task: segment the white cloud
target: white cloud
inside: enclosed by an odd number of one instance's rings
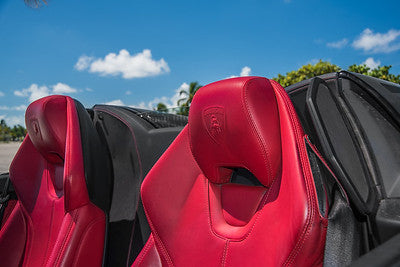
[[[21,111],[22,111],[26,110],[27,106],[25,105],[18,105],[20,106],[16,106],[12,107],[12,110]]]
[[[367,58],[363,63],[364,64],[371,69],[374,69],[380,66],[381,62],[378,60],[376,61],[371,57]]]
[[[14,93],[16,96],[23,97],[29,97],[29,101],[32,102],[38,99],[49,95],[50,93],[50,89],[46,86],[39,86],[36,84],[32,84],[31,86],[25,89],[14,91]]]
[[[4,119],[7,124],[7,125],[11,126],[18,125],[18,124],[24,126],[25,124],[25,119],[23,115],[19,116],[14,116],[0,115],[0,120],[3,119]]]
[[[157,104],[161,102],[165,104],[169,110],[169,112],[174,112],[173,108],[174,109],[178,107],[177,102],[177,101],[183,97],[179,94],[183,90],[188,90],[189,88],[189,84],[185,82],[175,89],[173,95],[169,96],[156,97],[151,100],[147,102],[142,101],[137,104],[129,105],[131,107],[145,109],[154,110],[157,106]],[[127,106],[122,100],[118,99],[117,99],[105,103],[103,104],[112,105],[116,105]]]
[[[251,73],[251,68],[247,66],[243,67],[241,71],[240,76],[249,76]]]
[[[178,93],[183,90],[188,90],[189,88],[189,84],[185,82],[178,87],[178,88],[174,90],[174,94],[172,96],[168,97],[167,96],[157,97],[146,103],[147,102],[140,102],[139,104],[133,105],[131,106],[133,107],[145,109],[152,109],[156,107],[158,103],[162,102],[163,103],[170,109],[177,108],[177,101],[183,97]]]
[[[75,64],[74,68],[80,71],[82,71],[88,68],[94,59],[93,57],[85,56],[87,55],[83,55],[77,60],[79,61]]]
[[[331,48],[341,49],[341,48],[345,47],[348,43],[348,39],[344,38],[344,39],[334,42],[331,42],[327,43],[327,46]]]
[[[163,97],[157,97],[148,102],[145,102],[143,101],[138,104],[131,105],[131,107],[146,109],[150,109],[151,110],[156,107],[158,103],[162,102],[163,103],[168,107],[166,108],[171,108],[171,106],[169,102],[170,100],[171,99],[165,96],[161,96]],[[175,102],[174,108],[175,107],[177,106]]]
[[[109,75],[116,76],[121,75],[124,79],[140,78],[159,75],[161,74],[171,72],[167,63],[162,57],[159,61],[152,58],[151,50],[145,49],[140,53],[131,55],[126,49],[121,49],[118,54],[110,53],[103,58],[105,59],[100,58],[96,59],[88,57],[84,55],[78,61],[75,66],[76,70],[82,71],[88,69],[89,72],[94,73],[98,73],[104,76]]]
[[[246,66],[242,68],[240,74],[240,76],[232,75],[224,79],[226,79],[240,77],[246,76],[250,76],[251,74],[251,68],[247,66]]]
[[[84,89],[89,92],[93,92],[93,89],[89,88]]]
[[[12,125],[24,125],[25,123],[25,119],[23,115],[19,116],[12,116],[6,117],[6,119],[7,123],[11,126]]]
[[[71,87],[66,84],[62,83],[58,82],[60,83],[58,83],[52,87],[53,89],[52,93],[57,94],[65,94],[76,93],[77,91],[77,89]]]
[[[0,93],[0,97],[3,97],[5,95],[1,90]]]
[[[58,84],[49,87],[45,85],[41,86],[39,86],[36,84],[31,84],[30,87],[20,90],[18,90],[14,91],[14,95],[21,97],[28,97],[30,102],[32,102],[43,97],[53,94],[68,94],[77,92],[77,90],[65,84],[61,83],[56,83]]]
[[[127,95],[131,95],[132,93],[132,92],[128,90],[124,93]]]
[[[386,33],[372,33],[374,32],[367,27],[360,35],[352,44],[355,49],[361,49],[365,52],[379,53],[381,52],[385,53],[389,53],[400,49],[400,42],[397,40],[400,35],[400,30],[393,30],[395,29],[390,30]]]
[[[177,101],[183,97],[180,95],[181,90],[188,91],[190,86],[189,85],[188,83],[184,82],[176,89],[174,95],[169,99],[169,103],[166,104],[168,108],[169,107],[177,107]]]
[[[118,99],[115,100],[113,100],[105,103],[103,104],[110,105],[121,106],[125,106],[125,105],[122,100]]]
[[[27,106],[25,105],[21,105],[17,106],[0,106],[0,110],[6,111],[4,110],[18,111],[22,111],[26,110]]]

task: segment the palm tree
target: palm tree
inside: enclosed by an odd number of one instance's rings
[[[157,104],[156,110],[160,112],[164,112],[164,113],[168,112],[168,108],[167,107],[164,103],[161,102]]]
[[[189,108],[195,94],[202,86],[197,82],[191,82],[189,86],[188,90],[183,89],[178,93],[182,96],[183,94],[183,98],[179,99],[177,102],[178,105],[180,110],[179,110],[178,114],[183,115],[188,115],[189,111]]]

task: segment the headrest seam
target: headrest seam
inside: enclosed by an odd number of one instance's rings
[[[271,164],[268,158],[269,156],[269,151],[267,151],[266,146],[263,141],[265,140],[261,137],[261,136],[255,124],[254,119],[251,112],[250,111],[248,105],[247,95],[248,85],[254,81],[254,79],[252,79],[245,82],[243,92],[244,96],[241,101],[244,101],[244,105],[247,111],[248,115],[246,117],[250,118],[249,121],[255,131],[258,141],[260,142],[263,149],[264,153],[262,153],[262,157],[264,158],[264,161],[268,167],[268,174],[272,179],[272,173],[271,168],[272,170]]]
[[[192,155],[195,161],[197,166],[201,169],[198,163],[198,159],[196,157],[193,152],[193,147],[191,137],[191,128],[189,126],[189,121],[187,126],[186,126],[188,129],[188,136],[190,148],[190,150],[189,148],[190,152]]]

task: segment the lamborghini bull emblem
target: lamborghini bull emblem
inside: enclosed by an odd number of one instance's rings
[[[225,127],[225,115],[224,108],[222,107],[212,107],[205,110],[204,109],[203,116],[204,124],[205,124],[207,131],[210,136],[216,143],[220,144],[222,141],[223,136]]]

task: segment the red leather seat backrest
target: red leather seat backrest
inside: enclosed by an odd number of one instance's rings
[[[327,221],[319,212],[317,197],[305,145],[304,135],[293,107],[284,89],[276,82],[260,77],[244,77],[220,81],[203,87],[196,93],[191,106],[188,125],[177,138],[149,173],[142,186],[142,200],[153,234],[133,265],[220,266],[252,266],[256,265],[271,266],[290,265],[301,266],[322,265]],[[245,169],[253,174],[260,184],[256,186],[231,183],[232,171],[238,168]]]
[[[18,198],[17,204],[0,233],[0,263],[5,266],[37,266],[82,265],[99,266],[102,262],[105,231],[105,213],[90,201],[85,179],[85,174],[79,118],[75,101],[69,97],[63,96],[49,96],[33,102],[26,111],[26,123],[28,134],[16,155],[10,168],[10,177]]]

